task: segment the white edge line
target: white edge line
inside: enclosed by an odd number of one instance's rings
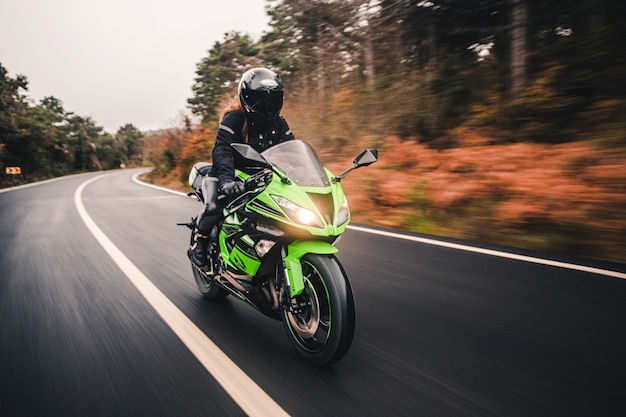
[[[487,255],[527,262],[562,268],[602,275],[618,278],[626,279],[626,274],[614,271],[550,260],[511,253],[458,244],[413,236],[383,231],[351,225],[347,228],[357,231],[421,243]]]
[[[433,239],[425,238],[379,230],[363,227],[350,225],[346,228],[353,230],[388,237],[448,248],[515,260],[584,272],[607,276],[622,279],[626,279],[626,273],[574,264],[538,258],[506,252],[487,249],[465,245],[450,243]],[[139,184],[180,195],[186,196],[186,194],[181,192],[157,186],[140,181],[138,178],[141,173],[137,173],[132,179]]]
[[[137,183],[144,186],[164,191],[183,196],[187,196],[187,194],[186,193],[170,189],[152,184],[144,182],[139,179],[140,175],[148,171],[143,171],[137,173],[133,175],[132,180]]]
[[[161,317],[205,368],[233,399],[246,414],[251,417],[262,416],[272,417],[289,415],[224,353],[148,279],[112,242],[101,230],[90,217],[85,209],[81,199],[84,188],[92,182],[107,175],[107,173],[93,178],[81,184],[76,191],[74,197],[76,207],[83,221],[96,239],[122,271]]]

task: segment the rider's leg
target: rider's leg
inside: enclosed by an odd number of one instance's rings
[[[202,185],[202,192],[206,204],[200,212],[196,221],[196,227],[194,231],[194,235],[192,244],[188,251],[188,255],[195,264],[200,267],[204,267],[207,263],[207,253],[209,245],[209,237],[214,225],[218,222],[220,217],[219,210],[217,203],[217,186],[218,182],[217,178],[211,177],[204,177]]]
[[[209,239],[212,228],[219,220],[219,215],[210,215],[206,214],[206,210],[203,209],[198,217],[196,229],[195,227],[192,245],[188,251],[188,255],[195,264],[200,267],[204,267],[207,263],[207,255],[209,244]]]

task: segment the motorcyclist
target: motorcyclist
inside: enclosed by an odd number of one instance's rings
[[[210,233],[213,227],[220,220],[221,209],[217,203],[217,194],[224,194],[229,202],[245,191],[244,182],[235,179],[233,153],[230,145],[235,142],[247,143],[260,152],[274,145],[295,138],[285,120],[280,113],[283,103],[284,88],[282,82],[276,73],[266,68],[253,68],[243,74],[238,87],[238,99],[223,112],[212,153],[212,176],[203,178],[202,189],[206,204],[198,215],[192,244],[188,251],[188,256],[199,267],[206,266]]]

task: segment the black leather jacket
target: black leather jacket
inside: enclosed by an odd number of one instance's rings
[[[276,144],[295,138],[284,118],[280,115],[271,121],[263,123],[260,123],[252,118],[248,118],[248,134],[247,140],[243,136],[242,131],[246,117],[244,113],[239,111],[233,111],[226,114],[219,127],[214,148],[212,152],[213,168],[213,176],[218,177],[220,185],[227,181],[234,179],[234,165],[231,144],[236,142],[249,144],[256,150],[260,152]]]

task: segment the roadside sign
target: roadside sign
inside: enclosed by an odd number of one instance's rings
[[[21,174],[21,168],[19,167],[6,167],[5,170],[7,175],[17,175]]]

